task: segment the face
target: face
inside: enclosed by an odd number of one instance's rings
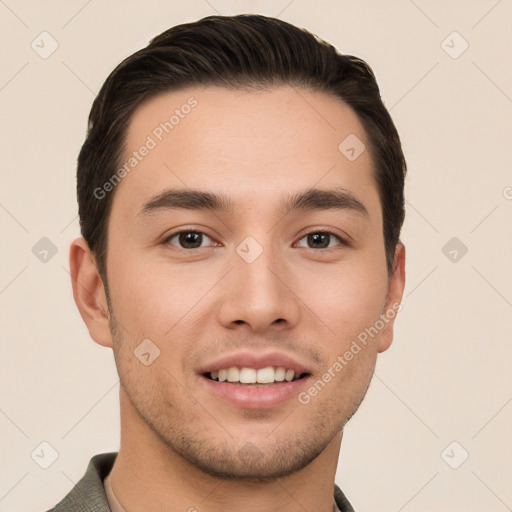
[[[274,478],[296,472],[316,458],[342,429],[363,398],[370,381],[378,352],[386,349],[392,339],[392,304],[400,301],[402,289],[386,271],[381,209],[369,150],[350,160],[337,146],[351,133],[368,147],[364,130],[353,110],[334,97],[286,87],[257,92],[236,92],[214,87],[188,89],[155,97],[134,112],[127,134],[125,162],[134,157],[116,188],[109,222],[107,262],[113,349],[125,397],[125,417],[139,418],[174,453],[212,475],[242,479]],[[254,380],[281,379],[273,383],[250,383]]]

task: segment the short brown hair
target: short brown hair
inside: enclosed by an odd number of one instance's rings
[[[209,16],[198,21],[173,27],[154,38],[149,45],[130,56],[118,65],[107,78],[94,102],[90,113],[87,136],[78,157],[77,190],[81,231],[96,259],[101,277],[106,285],[107,226],[115,188],[104,198],[98,199],[94,192],[116,173],[123,153],[127,128],[132,114],[142,102],[160,93],[182,89],[189,86],[221,86],[231,89],[267,88],[277,85],[293,85],[312,91],[328,93],[342,100],[354,110],[366,131],[382,208],[386,261],[389,277],[392,273],[395,250],[405,216],[404,203],[404,185],[406,165],[398,133],[390,116],[381,99],[375,76],[366,62],[354,56],[341,54],[332,46],[309,32],[281,20],[260,15],[243,14],[235,16]]]

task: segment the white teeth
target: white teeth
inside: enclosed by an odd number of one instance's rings
[[[274,382],[275,378],[275,372],[273,368],[274,367],[265,367],[267,368],[258,369],[256,378],[258,383],[270,383]]]
[[[292,381],[298,379],[299,375],[295,379],[295,371],[291,369],[286,369],[283,367],[279,367],[275,368],[271,366],[255,370],[257,369],[246,367],[240,368],[234,367],[230,367],[226,369],[222,369],[210,373],[211,378],[220,382],[227,381],[231,383],[235,383],[239,382],[243,384],[270,384],[274,382]]]
[[[285,377],[285,372],[286,372],[285,368],[281,367],[279,367],[275,369],[274,381],[280,382],[284,381]]]
[[[251,368],[242,368],[240,371],[240,375],[239,379],[240,383],[255,383],[256,381],[256,370]]]
[[[295,375],[295,372],[292,370],[287,370],[285,374],[285,379],[288,381],[292,381]]]
[[[227,371],[227,378],[228,382],[239,382],[239,377],[240,373],[237,367],[229,367]]]

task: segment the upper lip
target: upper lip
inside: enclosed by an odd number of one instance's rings
[[[211,362],[207,363],[197,372],[203,374],[233,367],[241,368],[246,367],[257,369],[265,368],[270,366],[275,367],[282,367],[294,370],[296,375],[310,372],[307,366],[292,357],[281,352],[276,351],[261,353],[253,353],[246,351],[241,351],[223,356]]]

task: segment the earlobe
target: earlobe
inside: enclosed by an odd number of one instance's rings
[[[405,285],[405,246],[400,242],[396,245],[393,268],[393,272],[389,280],[388,293],[385,308],[383,312],[384,317],[384,326],[379,336],[378,349],[379,353],[383,352],[389,348],[393,339],[393,329],[394,323],[402,298]]]
[[[99,344],[108,347],[113,347],[109,321],[108,309],[105,292],[102,280],[95,263],[94,256],[91,252],[87,243],[84,238],[81,237],[74,240],[71,245],[69,259],[72,282],[73,294],[75,302],[92,338]]]

